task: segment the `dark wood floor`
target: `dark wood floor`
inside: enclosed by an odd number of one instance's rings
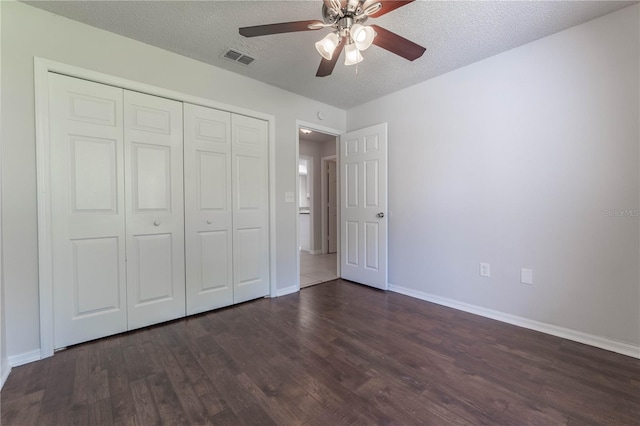
[[[1,393],[1,425],[193,424],[318,425],[364,424],[424,425],[473,424],[526,425],[625,425],[640,424],[640,360],[624,356],[391,293],[381,292],[341,280],[307,288],[298,294],[258,301],[72,347],[48,359],[14,368]]]

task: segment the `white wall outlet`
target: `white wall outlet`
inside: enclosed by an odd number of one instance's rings
[[[480,263],[480,276],[485,277],[490,277],[490,264],[488,263]]]
[[[524,284],[532,285],[533,283],[533,273],[532,269],[522,268],[521,271],[521,283]]]
[[[287,203],[291,203],[295,202],[295,197],[294,192],[285,192],[285,202]]]

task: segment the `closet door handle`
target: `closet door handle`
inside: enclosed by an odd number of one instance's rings
[[[212,223],[212,219],[211,221],[210,219],[206,221],[207,224],[211,224]]]
[[[160,225],[160,221],[157,220],[153,222],[154,226],[156,226],[156,227]]]

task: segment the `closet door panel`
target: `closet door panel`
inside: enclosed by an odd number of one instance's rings
[[[200,267],[201,279],[200,292],[205,293],[219,290],[230,289],[229,278],[231,271],[231,260],[228,256],[229,236],[230,232],[223,230],[220,231],[204,232],[199,232],[200,247],[201,258]]]
[[[172,234],[156,234],[154,235],[142,235],[133,237],[134,251],[128,255],[129,261],[137,265],[138,274],[132,277],[128,284],[136,289],[134,302],[137,306],[164,301],[170,301],[174,298],[173,272]]]
[[[243,267],[238,269],[237,285],[240,287],[258,283],[263,279],[262,274],[262,268],[261,259],[263,255],[262,250],[263,237],[261,228],[245,228],[237,230],[237,244],[238,248],[237,252],[239,257],[236,261]]]
[[[239,115],[232,115],[232,130],[233,176],[232,183],[233,205],[233,234],[234,304],[269,295],[269,281],[268,182],[268,122]]]
[[[193,314],[233,304],[232,259],[231,136],[230,128],[231,118],[230,113],[194,105],[184,104],[185,145],[185,213],[187,314]]]
[[[156,146],[140,143],[131,143],[132,171],[131,185],[133,186],[133,209],[135,213],[171,212],[171,178],[171,146]]]
[[[119,241],[116,237],[81,239],[72,241],[73,256],[74,289],[73,293],[74,305],[74,316],[78,317],[96,314],[102,314],[119,310],[121,306],[119,285],[114,285],[120,282],[119,271],[119,259],[121,255],[118,245]]]
[[[123,156],[123,125],[122,120],[123,90],[112,87],[56,74],[49,75],[50,150],[52,217],[52,244],[54,323],[54,347],[58,348],[126,331],[125,231]]]
[[[183,177],[183,146],[182,103],[153,96],[124,90],[124,128],[126,199],[128,328],[133,329],[185,316]]]

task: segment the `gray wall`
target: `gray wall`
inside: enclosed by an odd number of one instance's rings
[[[337,129],[346,128],[346,112],[341,110],[212,66],[58,16],[18,2],[0,2],[2,10],[2,135],[2,201],[4,220],[3,230],[5,279],[7,346],[10,357],[39,349],[39,326],[36,189],[33,60],[36,56],[236,106],[274,115],[276,124],[276,180],[277,286],[282,289],[296,284],[296,204],[284,202],[284,192],[295,192],[297,173],[295,166],[296,120],[317,123],[317,111],[323,111],[326,118],[321,125]]]
[[[640,229],[638,216],[610,216],[617,211],[638,212],[640,192],[639,175],[639,41],[638,8],[637,4],[347,111],[348,129],[356,129],[380,122],[389,122],[389,277],[395,286],[636,345],[640,344]],[[520,284],[520,268],[533,268],[534,285]],[[479,262],[491,263],[491,278],[479,277]]]
[[[6,345],[6,324],[4,316],[5,309],[4,306],[4,269],[2,265],[2,201],[0,196],[0,388],[2,387],[10,369],[8,361],[8,355]],[[2,110],[0,102],[0,135],[3,123],[1,119],[2,115],[1,112]],[[2,67],[0,67],[0,93],[2,93],[1,87],[2,87],[1,71]],[[0,28],[1,28],[2,17],[2,9],[0,6]],[[0,150],[0,172],[1,170],[2,157]],[[0,188],[1,186],[1,172],[0,174]],[[1,51],[1,42],[0,44],[0,53]],[[0,29],[0,34],[3,32]]]

